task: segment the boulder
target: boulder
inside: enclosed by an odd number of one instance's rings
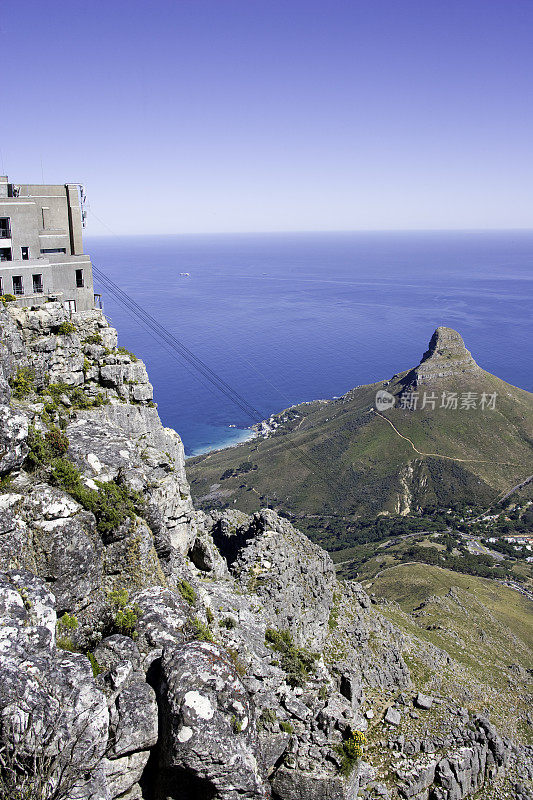
[[[421,709],[428,710],[432,707],[433,703],[433,698],[420,692],[419,691],[415,699],[415,705]]]
[[[389,706],[386,712],[383,720],[391,725],[397,726],[401,724],[401,716],[400,712],[396,710]]]
[[[158,736],[158,710],[155,693],[151,686],[143,681],[138,680],[125,687],[119,694],[110,715],[110,738],[112,742],[110,753],[115,757],[142,750],[148,750],[156,744]]]
[[[263,780],[258,763],[259,745],[254,716],[254,709],[234,665],[220,646],[206,642],[192,642],[166,649],[162,663],[163,685],[162,683],[160,762],[161,777],[167,791],[180,773],[186,772],[190,779],[205,786],[205,796],[227,800],[268,797],[268,789]]]
[[[348,778],[319,771],[315,773],[304,772],[282,766],[275,774],[272,780],[272,787],[278,800],[355,800],[358,794],[359,786],[359,779],[356,771]]]

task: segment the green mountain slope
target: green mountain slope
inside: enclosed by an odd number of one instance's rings
[[[428,693],[440,691],[456,698],[458,703],[470,706],[478,702],[490,711],[492,720],[498,720],[509,735],[525,736],[527,741],[533,741],[531,728],[527,721],[531,698],[531,666],[533,655],[533,603],[522,595],[493,581],[422,564],[402,564],[386,570],[373,580],[364,584],[366,590],[375,594],[381,613],[401,629],[406,637],[406,648],[404,654],[412,672]],[[446,653],[452,661],[443,660],[436,672],[439,653]]]
[[[384,512],[402,514],[419,509],[461,504],[487,506],[501,493],[533,473],[532,427],[533,415],[533,394],[507,384],[479,367],[465,347],[460,335],[449,328],[438,328],[418,367],[376,384],[358,387],[339,399],[298,405],[270,419],[276,426],[267,438],[259,437],[241,445],[190,459],[187,466],[193,494],[200,507],[233,506],[249,512],[268,504],[293,516],[302,530],[313,515],[340,520]],[[393,396],[395,406],[376,412],[376,394],[381,389]],[[451,394],[456,393],[457,408],[446,406]],[[414,403],[416,394],[417,408],[402,407]],[[476,407],[469,407],[469,397]]]

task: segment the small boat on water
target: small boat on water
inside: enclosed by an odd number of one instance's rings
[[[181,272],[179,273],[180,277],[190,277],[190,273],[188,272]]]

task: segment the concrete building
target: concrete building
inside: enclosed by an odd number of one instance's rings
[[[94,308],[92,265],[89,256],[83,254],[82,230],[83,226],[83,189],[77,184],[51,185],[16,185],[9,182],[7,176],[0,176],[0,295],[15,295],[17,306],[38,305],[51,299],[60,301],[73,311],[82,311]]]

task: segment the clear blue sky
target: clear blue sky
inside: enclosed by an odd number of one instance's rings
[[[0,27],[2,42],[2,113],[0,125],[1,169],[17,182],[41,181],[41,159],[45,182],[85,181],[93,211],[117,233],[170,233],[223,231],[533,227],[533,0],[152,0],[3,0]],[[88,233],[107,233],[94,219]]]

